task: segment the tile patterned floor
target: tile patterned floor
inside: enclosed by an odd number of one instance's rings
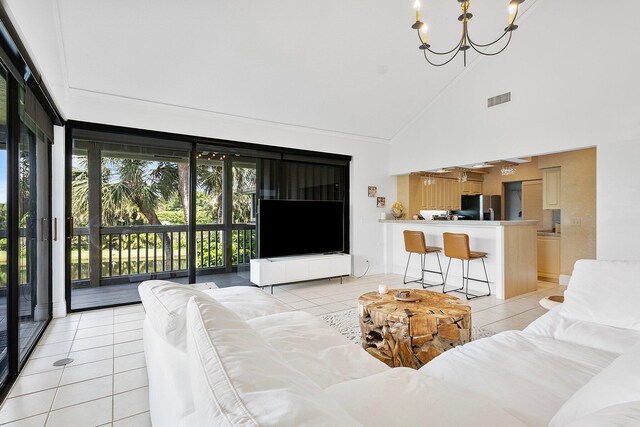
[[[71,314],[65,318],[52,321],[0,410],[0,425],[33,427],[52,426],[150,426],[148,399],[148,381],[142,342],[142,325],[145,314],[141,304],[111,309]],[[294,309],[319,315],[353,308],[355,299],[363,293],[375,290],[381,282],[392,288],[407,287],[402,285],[402,277],[397,275],[378,275],[361,278],[347,278],[342,285],[336,280],[325,280],[274,287],[274,297]],[[522,329],[546,311],[537,304],[542,297],[563,292],[556,284],[539,282],[538,291],[505,301],[499,300],[492,296],[471,301],[474,325],[498,332],[510,329]],[[52,367],[53,361],[69,356],[75,361],[65,367]]]

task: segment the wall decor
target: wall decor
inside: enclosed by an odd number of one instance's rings
[[[377,187],[375,186],[368,186],[368,197],[376,197],[377,195]]]
[[[377,197],[377,207],[380,208],[384,208],[385,206],[385,197]]]

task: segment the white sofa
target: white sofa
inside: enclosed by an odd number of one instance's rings
[[[199,425],[347,426],[354,425],[377,426],[429,425],[438,426],[554,426],[640,425],[640,290],[640,263],[579,261],[566,294],[566,302],[531,324],[525,331],[510,331],[452,349],[417,371],[404,368],[390,369],[313,315],[291,311],[260,289],[241,287],[198,291],[190,287],[159,281],[141,283],[140,292],[147,315],[144,326],[144,342],[149,380],[151,417],[154,426]]]

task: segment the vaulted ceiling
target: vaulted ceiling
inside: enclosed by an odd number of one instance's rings
[[[45,75],[57,76],[67,90],[99,93],[278,123],[389,140],[464,71],[461,59],[441,68],[428,66],[419,52],[416,33],[409,28],[414,19],[411,0],[394,1],[382,0],[327,0],[316,2],[284,0],[265,1],[209,0],[4,0],[11,8],[30,45],[49,43],[57,52],[44,54],[38,59]],[[430,24],[430,41],[435,49],[445,50],[455,45],[460,34],[459,3],[455,0],[423,0],[423,19]],[[479,42],[493,39],[506,26],[508,0],[472,1],[471,31]],[[527,0],[520,11],[525,21],[535,10],[536,0]],[[524,22],[504,56],[518,47],[518,33],[528,31]]]

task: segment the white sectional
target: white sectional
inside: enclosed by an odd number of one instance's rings
[[[603,425],[640,426],[640,311],[637,300],[625,297],[640,288],[639,263],[616,263],[601,261],[582,261],[577,264],[566,296],[568,304],[555,308],[524,330],[506,332],[449,350],[419,370],[387,367],[317,318],[304,312],[293,312],[258,288],[233,288],[198,291],[188,286],[156,281],[141,283],[140,292],[147,314],[144,326],[144,341],[149,379],[151,418],[154,426],[204,426],[208,425],[271,426],[474,426],[513,426],[590,427]],[[588,315],[601,309],[607,316]],[[607,275],[612,268],[619,273]]]
[[[593,424],[589,417],[599,420],[607,413],[606,408],[633,401],[640,401],[640,371],[627,364],[626,375],[621,373],[624,369],[616,369],[617,374],[606,374],[623,360],[640,361],[640,332],[637,328],[640,317],[640,303],[637,297],[640,287],[639,262],[626,262],[583,260],[577,262],[565,296],[565,303],[553,309],[528,326],[524,331],[509,331],[453,349],[421,368],[421,372],[450,384],[483,395],[530,426],[599,425],[640,426],[640,413],[637,405],[625,405],[612,409],[611,415],[616,414],[616,423]],[[588,399],[575,400],[582,395],[592,395],[600,404],[595,404]],[[624,390],[620,393],[608,393],[609,389]],[[585,392],[596,388],[597,393]]]

